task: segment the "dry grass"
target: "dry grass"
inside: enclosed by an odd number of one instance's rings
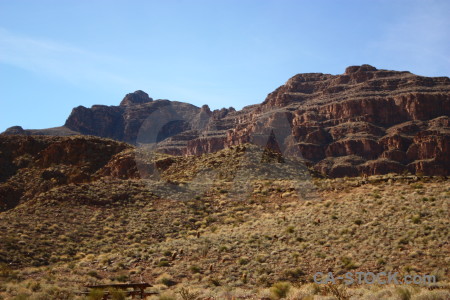
[[[296,190],[298,183],[287,178],[280,180],[254,179],[247,194],[241,198],[232,193],[235,182],[228,178],[232,170],[225,157],[240,156],[238,151],[224,154],[222,163],[215,163],[221,174],[205,192],[186,201],[161,198],[151,184],[142,180],[101,179],[90,183],[73,184],[56,187],[11,210],[0,213],[0,259],[3,263],[0,274],[0,299],[72,299],[85,283],[95,283],[148,281],[155,285],[153,289],[165,294],[158,299],[202,299],[213,296],[217,299],[280,297],[286,294],[287,299],[403,299],[448,299],[450,270],[449,213],[450,181],[442,178],[418,178],[389,175],[365,178],[318,179],[304,178],[308,191]],[[312,276],[318,271],[342,274],[348,271],[397,271],[401,274],[435,274],[439,280],[433,290],[415,286],[400,287],[388,286],[373,286],[329,287],[312,284]],[[162,175],[174,182],[189,180],[189,173],[202,168],[180,160]],[[212,166],[219,153],[196,160],[196,164]],[[177,170],[186,170],[177,177]]]

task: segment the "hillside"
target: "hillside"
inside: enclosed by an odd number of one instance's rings
[[[273,296],[273,286],[278,282],[289,282],[291,299],[341,299],[335,295],[342,293],[353,299],[395,299],[408,292],[418,299],[446,299],[449,295],[449,208],[450,186],[448,178],[390,174],[381,176],[329,179],[313,177],[302,161],[290,160],[271,148],[260,149],[254,145],[246,144],[195,157],[183,157],[151,152],[112,140],[90,137],[1,136],[0,140],[2,164],[9,165],[1,180],[2,200],[9,199],[0,214],[0,299],[82,299],[76,294],[87,283],[130,282],[146,281],[154,284],[153,290],[165,295],[163,299],[173,299],[183,289],[200,299],[211,297],[218,299],[262,299]],[[337,286],[337,290],[312,283],[312,277],[318,271],[342,274],[348,271],[397,271],[401,274],[432,274],[439,278],[432,291],[416,286]],[[21,188],[20,193],[11,193],[11,187]]]
[[[368,65],[348,67],[341,75],[313,73],[295,75],[260,103],[237,111],[232,108],[216,110],[175,101],[151,99],[143,90],[127,94],[118,106],[95,105],[90,108],[76,106],[62,127],[29,130],[15,125],[0,136],[0,300],[101,299],[95,292],[85,296],[86,284],[148,282],[154,285],[146,291],[158,293],[148,298],[155,300],[271,299],[360,300],[385,299],[450,300],[450,78],[430,78],[399,71],[380,70]],[[342,276],[348,272],[398,272],[400,279],[405,275],[433,275],[437,282],[423,284],[355,284],[347,286],[340,280],[333,284],[316,284],[313,279],[317,271]],[[118,291],[112,291],[116,300],[125,299]]]

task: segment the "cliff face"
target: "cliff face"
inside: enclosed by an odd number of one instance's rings
[[[187,143],[185,154],[197,154],[252,141],[258,136],[268,137],[263,129],[274,129],[279,143],[284,144],[284,154],[300,152],[306,162],[318,172],[334,177],[379,174],[394,172],[402,172],[423,173],[429,175],[450,175],[450,129],[449,125],[450,107],[450,81],[448,77],[429,78],[419,76],[406,72],[380,70],[368,65],[348,67],[343,75],[333,75],[317,73],[299,74],[289,79],[287,83],[268,95],[261,105],[253,106],[216,121],[215,128],[220,128],[219,133],[212,137],[192,140]]]
[[[306,164],[320,173],[334,177],[404,172],[421,173],[432,175],[450,175],[450,79],[446,77],[431,78],[419,76],[406,72],[380,70],[368,65],[348,67],[342,75],[311,73],[295,75],[269,95],[261,104],[249,106],[237,112],[232,108],[212,111],[206,105],[201,108],[185,103],[165,100],[154,100],[141,90],[126,95],[119,106],[94,105],[90,108],[78,107],[73,110],[64,127],[39,131],[24,130],[18,126],[8,129],[5,134],[48,134],[69,135],[77,133],[107,137],[133,144],[156,142],[160,151],[176,155],[198,155],[249,142],[264,146],[272,134],[284,155],[303,156]]]

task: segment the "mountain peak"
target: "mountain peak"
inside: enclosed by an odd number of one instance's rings
[[[127,94],[123,99],[120,104],[120,106],[127,106],[146,103],[153,101],[153,100],[148,94],[141,90],[137,90],[137,91]]]
[[[372,66],[367,64],[364,64],[360,66],[350,66],[346,68],[345,73],[345,74],[349,74],[357,72],[358,72],[377,71],[378,69]]]

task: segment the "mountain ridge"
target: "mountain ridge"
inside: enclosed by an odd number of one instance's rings
[[[249,105],[238,111],[231,107],[212,111],[205,105],[201,108],[187,103],[165,100],[154,100],[142,91],[127,94],[118,106],[93,105],[90,109],[80,106],[74,109],[61,129],[62,135],[85,134],[111,138],[133,144],[157,143],[159,151],[175,155],[197,155],[216,151],[236,145],[268,139],[268,129],[275,128],[285,155],[300,154],[307,164],[320,173],[334,177],[410,172],[431,175],[448,175],[450,171],[450,79],[446,77],[428,77],[418,76],[406,71],[379,70],[369,65],[349,66],[342,75],[315,73],[297,74],[267,96],[261,104]],[[4,134],[53,134],[59,130],[28,131],[18,127],[11,127]]]

